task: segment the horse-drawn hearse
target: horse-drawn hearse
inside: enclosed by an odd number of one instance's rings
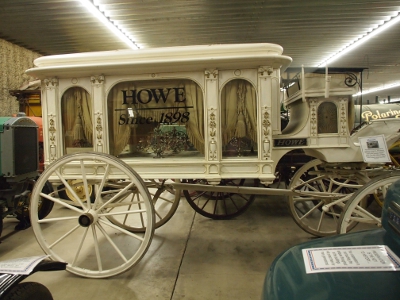
[[[290,80],[282,80],[282,74],[291,62],[291,58],[282,54],[284,49],[274,44],[237,44],[162,48],[133,51],[127,50],[49,56],[35,59],[35,67],[26,72],[42,80],[42,108],[44,135],[45,170],[35,185],[31,200],[31,219],[34,232],[41,247],[52,259],[68,262],[67,270],[78,275],[97,278],[111,276],[127,270],[139,261],[149,246],[155,229],[169,220],[177,208],[182,193],[196,211],[209,218],[222,219],[234,217],[245,211],[257,195],[286,195],[294,219],[300,227],[312,234],[320,236],[336,233],[339,217],[352,193],[384,170],[384,162],[365,162],[360,147],[360,137],[380,137],[388,147],[399,138],[400,120],[396,118],[371,120],[354,129],[355,111],[352,96],[358,92],[361,69],[341,71],[314,72],[306,69],[301,70]],[[288,188],[271,188],[270,184],[274,182],[292,154],[299,151],[309,156],[290,179]],[[37,207],[40,197],[55,203],[51,213],[41,220],[37,216]],[[290,120],[285,129],[281,129],[281,104],[289,111]],[[45,182],[51,182],[53,189],[48,193],[42,191]]]

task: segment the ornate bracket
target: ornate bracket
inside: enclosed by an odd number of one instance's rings
[[[205,75],[207,79],[213,79],[217,78],[218,74],[218,70],[214,69],[216,70],[211,71],[207,70],[205,70]]]
[[[361,82],[354,73],[346,73],[345,81],[344,81],[346,86],[351,87],[355,86],[356,84],[360,87],[362,83]]]
[[[100,76],[91,76],[90,80],[92,83],[92,84],[96,85],[103,84],[105,80],[105,77],[102,75],[98,75]]]
[[[258,68],[258,72],[259,72],[261,76],[267,75],[270,76],[273,72],[273,68],[268,66],[264,66],[266,67],[260,67]]]
[[[47,78],[42,81],[45,83],[46,87],[46,89],[51,90],[58,86],[59,81],[58,78],[54,77],[49,79]]]

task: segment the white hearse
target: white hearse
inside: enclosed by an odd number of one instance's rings
[[[316,235],[333,234],[332,223],[343,207],[343,202],[338,201],[352,188],[356,188],[369,180],[372,167],[363,157],[359,137],[381,137],[387,146],[398,140],[400,119],[372,120],[354,131],[355,110],[352,96],[359,91],[358,72],[311,72],[303,69],[290,80],[281,81],[282,74],[292,61],[278,44],[253,44],[208,45],[70,54],[41,57],[35,60],[35,67],[27,70],[28,74],[41,80],[45,162],[46,168],[33,192],[32,218],[35,223],[35,202],[43,196],[77,213],[78,225],[83,228],[96,227],[111,241],[113,236],[103,233],[105,224],[130,236],[129,232],[143,232],[144,237],[137,253],[132,254],[132,259],[122,259],[122,264],[110,268],[99,266],[100,254],[92,271],[88,271],[77,262],[69,265],[68,269],[83,276],[104,277],[119,273],[134,264],[146,250],[154,228],[163,224],[172,216],[178,204],[181,189],[194,210],[208,217],[219,219],[235,217],[248,207],[256,195],[280,194],[289,196],[289,204],[295,221],[306,231]],[[288,189],[274,189],[266,187],[276,179],[278,164],[282,164],[293,150],[299,150],[316,159],[301,167],[292,178]],[[54,252],[45,236],[44,219],[33,226],[42,248],[59,259],[68,260]],[[289,124],[281,130],[281,105],[288,110]],[[46,195],[41,190],[47,180],[52,183],[54,190]],[[132,216],[140,216],[140,224],[126,221]],[[63,224],[66,218],[53,218]],[[134,205],[139,207],[131,213]]]

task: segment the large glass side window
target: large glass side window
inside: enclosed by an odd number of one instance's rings
[[[76,152],[93,150],[93,135],[92,112],[91,98],[88,92],[84,89],[80,87],[73,87],[75,88],[70,88],[62,95],[61,102],[62,131],[64,142],[64,152],[68,154]]]
[[[107,98],[109,129],[110,153],[119,157],[151,157],[155,158],[168,157],[204,157],[204,126],[203,93],[200,87],[194,82],[190,80],[174,80],[134,81],[122,82],[114,86],[110,91]]]
[[[257,156],[257,96],[256,91],[251,83],[242,79],[236,79],[227,83],[222,90],[221,95],[221,127],[223,146],[222,152],[223,158],[228,158],[244,156]]]

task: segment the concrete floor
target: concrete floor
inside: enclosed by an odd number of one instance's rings
[[[166,299],[176,300],[181,299],[189,300],[206,299],[260,299],[264,278],[271,263],[279,253],[292,246],[314,238],[298,227],[291,218],[284,197],[271,196],[257,198],[248,211],[235,219],[220,221],[208,219],[196,213],[183,197],[176,213],[168,223],[157,229],[149,249],[142,260],[136,266],[124,273],[107,279],[91,279],[79,277],[66,271],[36,273],[25,280],[43,283],[52,293],[55,300],[106,299],[127,299],[131,300]],[[0,249],[1,260],[40,255],[44,254],[37,243],[31,228],[21,231],[14,231],[14,227],[17,223],[15,219],[9,218],[4,220],[4,226]]]

